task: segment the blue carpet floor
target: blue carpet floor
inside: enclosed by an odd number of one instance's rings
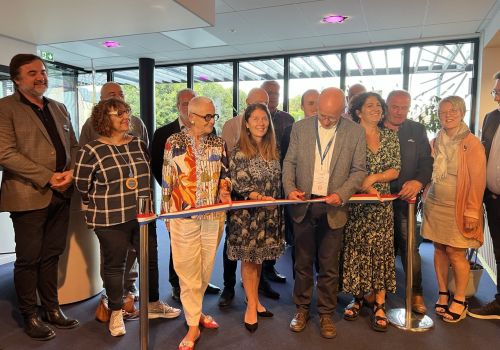
[[[343,321],[341,314],[351,297],[341,293],[335,319],[338,337],[331,340],[321,338],[319,332],[319,320],[314,309],[306,330],[301,333],[289,332],[288,325],[295,310],[291,296],[293,283],[291,268],[290,250],[277,262],[277,269],[288,277],[286,284],[273,284],[274,288],[282,294],[278,301],[262,298],[261,302],[275,314],[274,318],[260,320],[258,331],[251,335],[242,325],[245,307],[243,289],[238,285],[232,307],[221,311],[217,306],[218,296],[206,296],[204,300],[204,312],[214,316],[221,326],[219,330],[204,330],[195,349],[284,349],[288,350],[323,349],[406,349],[448,349],[461,350],[498,349],[500,345],[500,321],[467,318],[458,324],[445,324],[432,313],[428,313],[435,323],[435,327],[430,331],[422,333],[407,332],[391,327],[387,333],[376,333],[369,327],[370,311],[363,307],[360,318],[354,322]],[[81,320],[81,327],[73,330],[57,330],[56,338],[48,342],[37,342],[27,337],[21,328],[21,317],[17,310],[12,274],[13,264],[0,265],[0,350],[46,349],[63,350],[139,349],[139,322],[126,322],[127,333],[124,337],[116,338],[110,336],[106,325],[94,321],[94,313],[99,297],[94,297],[88,300],[63,307],[66,313]],[[154,320],[150,322],[150,349],[175,349],[187,330],[182,314],[177,320]],[[163,223],[158,223],[159,262],[160,266],[160,297],[175,306],[181,307],[170,298],[171,289],[168,280],[168,237]],[[427,307],[432,311],[437,294],[432,258],[433,250],[431,243],[423,243],[421,247],[423,262],[424,295]],[[472,305],[487,303],[495,294],[495,285],[485,272],[482,278],[477,295],[469,300]],[[404,274],[398,257],[397,265],[398,292],[394,295],[390,295],[387,302],[389,309],[404,306]],[[211,282],[222,287],[222,243],[219,249]]]

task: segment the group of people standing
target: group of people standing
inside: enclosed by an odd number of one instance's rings
[[[43,341],[54,337],[56,332],[39,318],[35,294],[38,290],[46,322],[60,328],[74,328],[80,323],[63,315],[57,300],[57,262],[65,246],[69,212],[69,199],[73,183],[81,195],[86,220],[99,239],[102,261],[102,273],[111,315],[108,329],[113,336],[125,335],[123,295],[131,289],[129,274],[138,247],[137,196],[151,196],[150,170],[162,188],[161,212],[169,213],[236,200],[271,201],[269,206],[200,214],[166,221],[171,247],[170,282],[183,307],[188,329],[179,346],[180,350],[193,349],[201,334],[200,327],[215,329],[220,325],[202,310],[202,302],[209,283],[218,246],[226,226],[224,253],[224,288],[219,305],[228,306],[234,296],[236,261],[241,260],[241,273],[247,304],[242,323],[252,333],[258,329],[258,318],[274,316],[261,302],[258,293],[277,298],[268,280],[284,281],[273,264],[285,251],[285,238],[293,246],[294,276],[293,301],[297,307],[289,327],[296,333],[307,328],[313,292],[316,287],[321,336],[334,339],[337,330],[333,321],[339,291],[354,295],[351,303],[344,309],[344,320],[358,320],[363,303],[373,306],[371,328],[383,332],[389,328],[385,310],[386,294],[396,292],[395,250],[406,256],[408,214],[406,201],[423,193],[424,209],[421,235],[434,242],[436,275],[439,288],[435,311],[445,322],[458,322],[465,317],[468,307],[465,296],[469,267],[464,250],[479,247],[483,241],[482,205],[485,188],[491,237],[498,233],[498,160],[499,152],[498,111],[488,115],[483,133],[486,150],[463,121],[466,106],[462,98],[453,95],[440,101],[438,113],[442,128],[430,144],[424,126],[407,119],[412,97],[404,90],[391,91],[385,102],[379,94],[361,90],[346,97],[339,88],[306,91],[301,101],[306,117],[297,122],[288,114],[278,110],[279,84],[270,81],[250,91],[245,112],[226,123],[221,137],[215,136],[214,125],[218,118],[213,101],[186,88],[177,94],[178,119],[156,131],[150,148],[140,119],[133,117],[118,84],[108,82],[101,91],[101,100],[94,108],[79,148],[65,106],[43,96],[48,83],[45,65],[38,56],[21,54],[12,58],[10,70],[16,93],[0,100],[0,165],[4,167],[0,208],[11,213],[16,236],[16,257],[14,280],[27,335]],[[149,317],[175,318],[182,312],[159,299],[156,227],[151,223],[149,234]],[[425,314],[418,244],[414,255],[412,311]],[[399,194],[397,201],[372,204],[347,204],[354,193]],[[498,299],[479,310],[468,311],[472,316],[482,318],[500,316]],[[450,264],[456,281],[455,296],[451,297],[446,284]],[[299,201],[285,208],[271,204],[273,200],[281,198]],[[500,102],[500,77],[497,73],[493,97]],[[497,236],[494,240],[496,259],[500,259]]]

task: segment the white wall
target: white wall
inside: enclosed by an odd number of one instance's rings
[[[0,253],[13,252],[15,248],[14,237],[14,232],[11,220],[9,216],[11,214],[4,212],[0,212]],[[0,254],[0,265],[14,260],[14,255],[8,255]],[[3,174],[3,171],[0,171],[0,182]]]
[[[37,50],[36,49],[36,45],[16,40],[0,35],[0,64],[8,66],[12,57],[16,54],[21,53],[31,53],[36,54]]]
[[[3,65],[8,66],[12,57],[16,54],[21,53],[36,53],[36,46],[31,44],[5,37],[0,35],[0,64]],[[13,252],[15,248],[14,239],[14,234],[11,219],[10,221],[9,213],[0,213],[0,253]],[[0,265],[10,261],[13,261],[14,257],[13,255],[0,255]],[[0,179],[1,181],[2,171],[0,171]]]

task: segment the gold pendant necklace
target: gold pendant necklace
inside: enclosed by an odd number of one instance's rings
[[[125,180],[125,187],[130,190],[135,190],[138,186],[138,179],[134,176],[131,165],[130,163],[126,161],[122,154],[115,145],[113,145],[117,153],[118,154],[119,154],[122,159],[126,164],[128,166],[129,170],[128,178],[126,179]],[[127,150],[127,155],[128,153],[128,147],[126,143],[125,146]],[[130,161],[130,157],[129,155],[129,159]]]

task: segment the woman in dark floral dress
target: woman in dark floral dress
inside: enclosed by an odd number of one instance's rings
[[[257,329],[257,316],[268,317],[274,315],[262,306],[258,297],[258,288],[263,261],[278,259],[284,252],[284,235],[282,218],[278,206],[263,207],[237,210],[230,212],[226,232],[228,236],[227,245],[227,255],[230,260],[241,260],[241,273],[247,299],[247,306],[244,318],[245,327],[252,333]],[[278,152],[270,115],[266,105],[262,104],[250,104],[245,111],[240,138],[239,142],[232,152],[229,165],[232,181],[234,199],[271,200],[280,196],[281,186],[281,172]]]
[[[374,292],[375,296],[375,301],[372,320],[372,328],[377,331],[386,331],[388,326],[385,310],[385,295],[388,291],[394,293],[396,288],[394,247],[393,240],[393,213],[392,202],[374,204],[354,204],[349,206],[349,217],[344,234],[343,271],[343,291],[354,295],[354,299],[345,309],[344,316],[345,320],[354,320],[358,317],[363,301],[364,294]],[[351,104],[350,113],[354,121],[358,122],[365,129],[367,145],[367,176],[363,183],[361,192],[373,194],[390,194],[390,182],[399,176],[400,164],[400,149],[397,135],[394,131],[380,127],[380,122],[385,109],[385,103],[379,94],[369,92],[358,95]]]

